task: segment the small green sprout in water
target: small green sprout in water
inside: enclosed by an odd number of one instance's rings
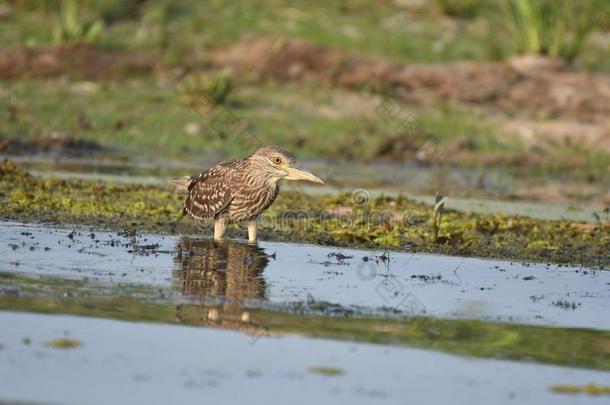
[[[345,374],[344,370],[337,368],[333,367],[317,366],[315,367],[310,367],[308,371],[314,374],[318,374],[326,376],[340,376]]]
[[[56,339],[52,339],[45,342],[45,346],[52,348],[64,349],[68,349],[77,348],[83,345],[81,342],[75,339],[65,338],[58,338]]]
[[[433,211],[433,233],[435,242],[438,238],[438,234],[442,218],[442,214],[444,213],[444,205],[446,201],[446,197],[445,197],[440,193],[436,193],[435,200],[435,205]]]
[[[602,386],[594,384],[590,384],[582,386],[574,385],[562,385],[555,385],[550,388],[552,392],[556,393],[565,394],[584,394],[596,396],[603,395],[610,395],[610,386]]]

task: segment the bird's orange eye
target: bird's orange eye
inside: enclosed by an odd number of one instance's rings
[[[282,159],[279,157],[275,157],[274,156],[273,161],[274,164],[278,164],[278,165],[282,163]]]

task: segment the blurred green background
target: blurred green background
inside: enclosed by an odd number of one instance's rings
[[[242,155],[257,144],[279,144],[302,158],[330,163],[356,162],[362,174],[375,164],[509,171],[513,176],[530,178],[535,186],[516,196],[525,199],[573,200],[609,203],[610,139],[610,1],[493,0],[293,1],[39,0],[9,0],[0,3],[0,153],[11,156],[72,155],[94,159],[169,159],[195,163]],[[406,130],[382,115],[389,105],[411,124]]]

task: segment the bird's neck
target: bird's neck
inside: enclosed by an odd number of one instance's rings
[[[262,176],[256,180],[259,184],[267,186],[273,189],[276,187],[278,182],[282,177],[278,176],[274,176],[273,174],[267,172]],[[253,159],[248,159],[248,163],[254,171],[260,170],[264,172],[264,164]]]
[[[275,188],[278,187],[278,181],[282,178],[280,177],[271,177],[266,181],[267,185],[271,188]]]

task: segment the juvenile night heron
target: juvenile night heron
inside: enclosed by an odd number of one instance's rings
[[[218,240],[222,239],[227,222],[248,222],[248,240],[252,243],[256,241],[256,218],[273,203],[279,192],[278,180],[304,180],[316,183],[324,183],[320,178],[301,168],[296,167],[294,155],[284,149],[276,146],[267,146],[242,159],[223,162],[195,176],[188,176],[169,180],[176,188],[176,193],[188,195],[184,205],[184,213],[198,220],[214,219],[214,239]]]

